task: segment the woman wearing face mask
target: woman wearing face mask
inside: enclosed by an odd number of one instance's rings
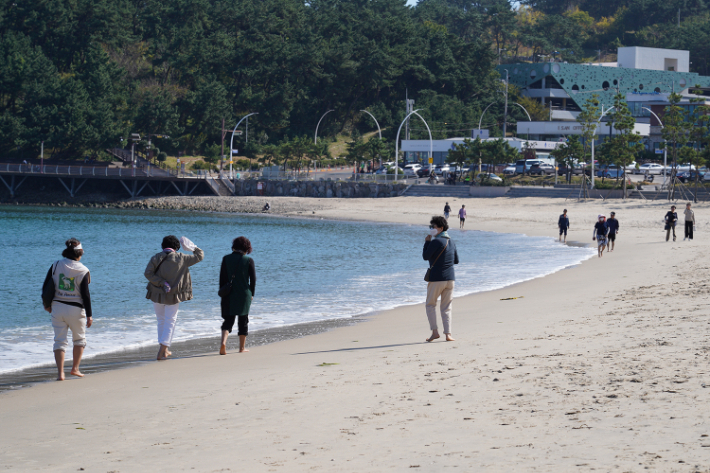
[[[430,342],[440,337],[438,330],[436,312],[437,299],[441,298],[440,309],[444,332],[447,341],[454,341],[451,332],[452,304],[455,277],[454,272],[454,265],[459,263],[456,246],[447,233],[449,227],[445,218],[440,216],[434,216],[430,222],[430,233],[425,239],[423,250],[423,259],[429,262],[429,269],[425,278],[428,283],[427,292],[426,311],[432,333],[426,341]]]

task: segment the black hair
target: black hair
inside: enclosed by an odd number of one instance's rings
[[[445,218],[441,216],[433,216],[430,222],[430,225],[432,225],[436,227],[443,228],[444,231],[448,231],[449,227]]]
[[[163,238],[162,244],[161,246],[163,249],[170,248],[176,251],[179,251],[181,247],[180,243],[177,237],[173,235],[170,235]]]
[[[74,249],[81,244],[78,239],[74,238],[70,238],[65,242],[66,248],[62,253],[63,257],[74,260],[78,260],[84,253],[83,249]]]
[[[243,236],[234,239],[232,245],[232,249],[235,251],[239,251],[249,255],[252,251],[252,247],[249,239]]]

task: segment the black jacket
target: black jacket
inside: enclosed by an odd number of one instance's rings
[[[442,237],[437,237],[429,241],[425,241],[423,249],[423,259],[429,261],[430,266],[435,259],[436,262],[431,269],[429,276],[429,281],[455,281],[454,265],[459,263],[459,260],[455,244],[450,238]],[[448,240],[448,245],[443,253],[442,252]],[[441,257],[437,258],[441,252]]]

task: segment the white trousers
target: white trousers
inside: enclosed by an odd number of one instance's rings
[[[169,347],[171,343],[174,333],[179,307],[179,303],[172,305],[167,305],[153,302],[157,320],[158,339],[159,344]]]
[[[51,305],[51,320],[55,335],[53,350],[58,350],[65,351],[68,346],[68,329],[72,332],[73,345],[76,346],[86,347],[86,341],[85,334],[87,321],[85,309],[61,303],[57,301],[53,301]]]
[[[451,334],[452,312],[453,291],[455,286],[455,281],[435,281],[428,283],[427,290],[426,311],[431,331],[438,330],[436,308],[439,297],[441,298],[440,309],[444,334]]]

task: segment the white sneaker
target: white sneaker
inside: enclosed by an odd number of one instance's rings
[[[685,237],[683,241],[686,241],[687,239],[687,237]]]

